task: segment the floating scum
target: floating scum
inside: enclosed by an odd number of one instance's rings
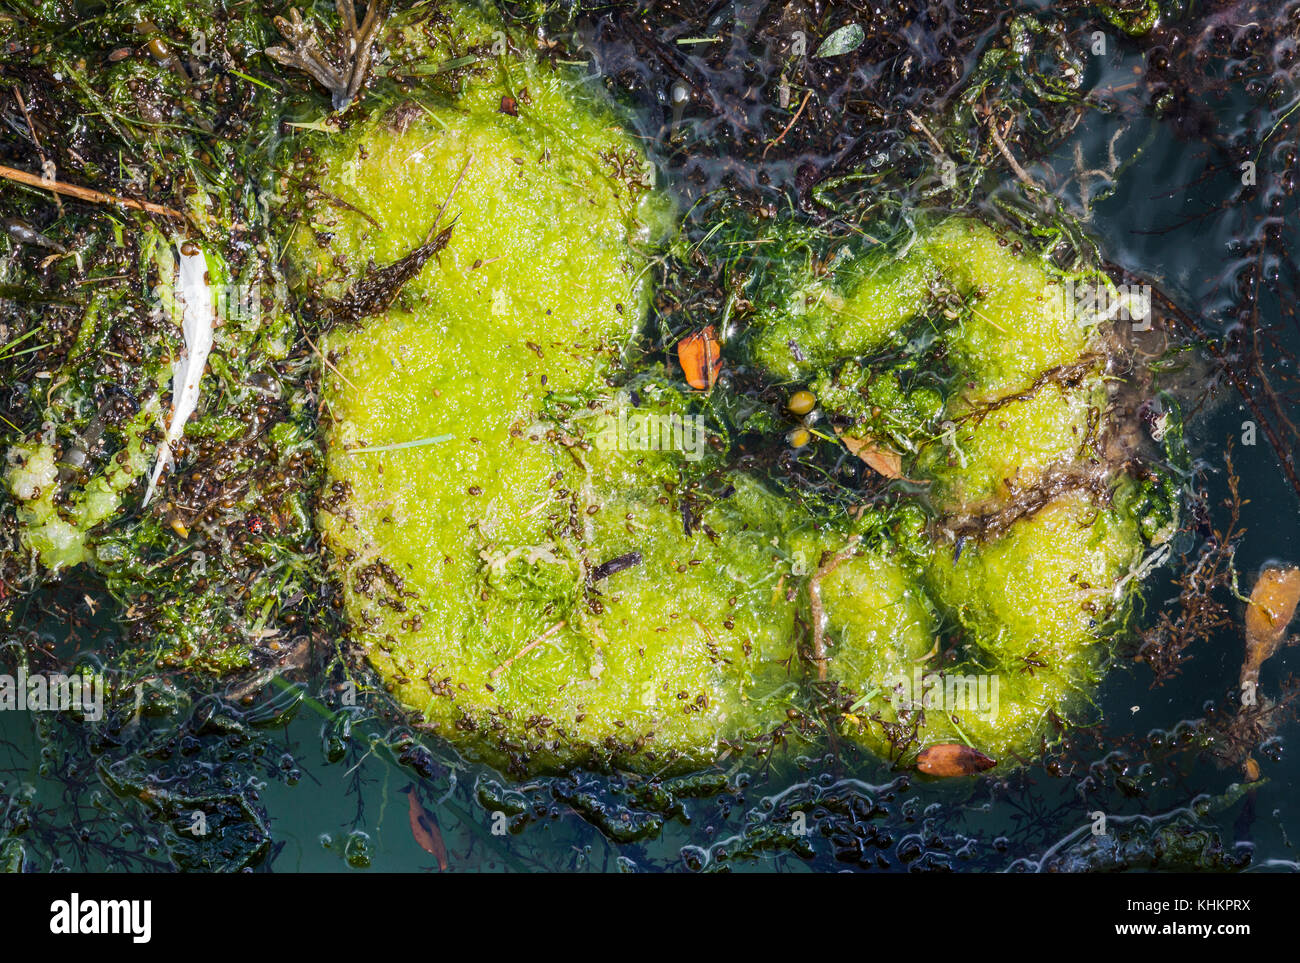
[[[394,57],[454,65],[439,84],[378,108],[340,133],[320,132],[297,162],[314,187],[304,193],[292,251],[299,297],[333,325],[323,340],[328,475],[318,514],[354,634],[390,691],[445,738],[518,773],[585,763],[660,770],[696,766],[769,737],[819,697],[839,735],[934,775],[957,775],[1026,760],[1087,702],[1153,550],[1173,528],[1167,484],[1119,441],[1108,413],[1112,378],[1107,318],[1061,307],[1068,277],[974,219],[934,217],[904,243],[843,256],[822,277],[795,263],[751,292],[755,309],[744,334],[724,339],[726,356],[811,393],[836,434],[820,442],[895,453],[899,498],[851,516],[819,517],[730,463],[722,427],[709,433],[703,458],[601,442],[620,418],[694,418],[708,393],[732,390],[710,376],[694,386],[637,348],[650,300],[651,253],[671,221],[642,149],[606,107],[565,74],[506,52],[494,23],[460,14],[407,40]]]

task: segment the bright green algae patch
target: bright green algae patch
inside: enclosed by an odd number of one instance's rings
[[[1106,640],[1122,622],[1147,548],[1173,530],[1168,485],[1126,476],[1108,447],[1107,318],[1074,306],[1066,287],[1109,283],[1097,274],[1064,275],[976,220],[953,217],[922,229],[899,250],[879,249],[845,262],[825,278],[795,272],[767,288],[747,339],[751,357],[779,378],[802,379],[812,387],[839,433],[898,453],[909,490],[934,513],[923,547],[853,558],[832,571],[822,584],[828,673],[852,698],[842,731],[884,755],[940,743],[966,743],[999,760],[1027,756],[1088,698],[1110,656]]]
[[[1063,720],[1088,698],[1107,657],[1098,626],[1116,610],[1115,581],[1139,561],[1137,533],[1119,515],[1098,512],[1086,498],[1076,497],[1056,501],[989,544],[967,549],[956,561],[951,551],[936,551],[921,579],[910,579],[902,567],[880,557],[857,557],[830,574],[822,591],[827,613],[829,674],[859,698],[843,719],[842,730],[882,755],[899,756],[898,745],[916,739],[915,748],[942,743],[969,743],[996,760],[1031,756],[1038,741],[1052,732],[1046,724],[1053,714]],[[956,615],[959,645],[937,634],[936,608]]]
[[[329,147],[319,190],[345,203],[314,207],[312,233],[329,234],[329,250],[354,264],[394,262],[423,241],[445,203],[443,224],[455,222],[448,245],[403,290],[399,303],[360,330],[337,331],[322,344],[334,366],[327,396],[332,490],[319,521],[338,562],[350,618],[371,659],[397,694],[443,732],[533,767],[591,758],[704,762],[720,739],[762,733],[773,721],[746,710],[752,692],[780,687],[775,666],[791,652],[793,611],[776,620],[754,599],[773,595],[772,497],[749,485],[714,510],[703,510],[697,524],[730,536],[680,545],[662,533],[681,530],[681,514],[668,492],[679,482],[680,453],[612,453],[558,434],[541,409],[556,398],[596,398],[646,311],[645,257],[635,251],[661,214],[643,186],[644,158],[631,140],[597,108],[577,105],[561,78],[539,71],[526,78],[530,99],[514,116],[499,110],[500,92],[456,105],[391,113]],[[639,561],[593,585],[593,570],[633,552]],[[315,238],[303,231],[299,259],[312,277]],[[599,434],[595,410],[585,409],[574,430]],[[663,390],[664,404],[681,408],[674,392]]]
[[[830,698],[836,728],[877,753],[910,763],[925,746],[960,741],[1007,762],[1033,755],[1058,719],[1088,699],[1147,546],[1160,502],[1133,480],[1113,479],[1094,463],[1106,394],[1100,319],[1059,310],[1061,279],[976,220],[951,218],[920,231],[905,250],[850,258],[822,277],[796,272],[756,309],[746,349],[775,378],[804,380],[844,428],[903,449],[913,500],[928,507],[873,510],[858,521],[813,519],[751,477],[725,469],[722,437],[706,431],[686,386],[659,369],[631,375],[635,338],[649,304],[647,246],[663,218],[663,201],[648,189],[643,153],[601,105],[584,99],[562,76],[513,59],[499,71],[479,68],[455,102],[400,103],[317,146],[306,222],[295,228],[297,285],[322,303],[405,257],[450,224],[450,238],[383,312],[324,337],[329,482],[319,515],[356,637],[391,691],[448,739],[520,772],[582,763],[677,769],[706,763],[803,716],[814,691]],[[942,350],[943,379],[924,382],[889,357],[923,329]],[[1057,484],[1031,511],[1014,514],[1016,497]],[[927,694],[925,678],[960,685],[940,703]]]
[[[979,301],[945,337],[952,355],[976,390],[1002,393],[1026,389],[1043,370],[1077,360],[1088,347],[1096,319],[1067,309],[1061,280],[1046,273],[1041,263],[1014,251],[1009,241],[973,219],[952,217],[916,234],[900,250],[850,259],[826,278],[797,270],[773,291],[754,319],[751,354],[755,361],[778,377],[799,380],[839,360],[864,355],[891,344],[902,344],[911,333],[929,323],[920,309],[930,302],[941,308],[962,301]]]
[[[111,459],[106,467],[83,486],[70,493],[66,504],[60,505],[59,497],[62,491],[54,446],[43,443],[24,443],[13,446],[8,453],[10,464],[4,478],[7,488],[17,504],[24,542],[52,572],[95,559],[89,540],[90,531],[113,516],[121,505],[124,492],[145,472],[154,456],[156,446],[145,444],[144,436],[157,419],[159,407],[156,398],[124,428],[125,446]]]

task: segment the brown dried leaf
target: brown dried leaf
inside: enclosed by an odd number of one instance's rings
[[[841,434],[840,438],[850,453],[859,458],[876,472],[889,479],[901,479],[902,458],[901,454],[880,447],[871,439],[861,439],[848,435]]]
[[[716,382],[722,367],[720,355],[721,349],[714,326],[710,325],[700,331],[687,336],[680,341],[677,346],[678,359],[688,384],[696,390],[706,390],[712,388]]]
[[[423,850],[434,856],[441,872],[448,869],[448,854],[436,820],[419,802],[415,789],[412,785],[406,789],[409,803],[409,818],[412,835]]]
[[[1245,618],[1246,642],[1246,655],[1241,674],[1242,681],[1257,681],[1261,667],[1277,650],[1281,643],[1300,603],[1300,568],[1290,566],[1283,568],[1270,568],[1263,571],[1252,591]]]
[[[940,744],[927,747],[918,755],[917,768],[925,774],[938,777],[955,777],[971,775],[991,768],[996,765],[996,761],[974,748],[961,744]]]

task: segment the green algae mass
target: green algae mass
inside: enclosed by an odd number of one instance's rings
[[[148,469],[156,446],[145,444],[144,435],[157,418],[159,406],[155,397],[148,407],[124,428],[125,445],[104,469],[79,488],[67,493],[66,504],[58,503],[62,490],[54,445],[43,442],[19,443],[8,451],[9,466],[3,478],[16,504],[24,542],[51,572],[97,560],[90,541],[90,531],[113,516],[120,508],[124,492]]]
[[[659,535],[681,527],[681,516],[657,498],[662,479],[678,477],[677,452],[641,458],[559,437],[542,408],[564,397],[589,415],[648,308],[646,257],[639,252],[663,217],[664,202],[647,191],[645,155],[602,106],[583,100],[566,77],[515,61],[507,79],[483,78],[454,107],[401,105],[326,149],[320,190],[366,214],[319,204],[310,227],[351,264],[392,263],[421,243],[445,203],[451,238],[388,311],[359,330],[334,332],[321,347],[337,359],[326,401],[330,418],[329,472],[340,498],[327,502],[319,523],[339,562],[349,615],[373,662],[403,700],[448,734],[482,734],[481,742],[535,766],[644,752],[654,757],[704,761],[720,734],[767,728],[745,712],[746,690],[791,637],[791,626],[768,620],[750,598],[773,588],[726,576],[726,568],[769,567],[767,534],[729,519],[765,514],[739,496],[717,510],[738,533],[726,544],[677,545]],[[593,585],[594,568],[639,549],[640,563]],[[315,265],[315,238],[302,233],[301,263],[310,282]],[[516,103],[517,115],[500,109],[504,96]],[[433,438],[415,447],[373,450]]]
[[[678,372],[637,364],[636,338],[649,306],[649,249],[665,220],[665,203],[650,187],[644,155],[607,109],[563,75],[511,55],[482,57],[491,24],[457,20],[408,41],[421,57],[448,63],[479,55],[454,92],[388,106],[311,148],[314,183],[293,243],[299,290],[339,304],[450,224],[450,238],[387,306],[356,324],[338,324],[323,340],[329,479],[319,515],[356,637],[390,690],[446,738],[518,773],[587,763],[660,770],[701,766],[812,712],[850,739],[907,765],[927,746],[961,741],[1008,765],[1029,758],[1090,695],[1150,544],[1168,530],[1171,512],[1159,484],[1127,477],[1105,456],[1106,320],[1060,307],[1063,278],[974,219],[948,217],[921,228],[905,247],[846,257],[821,277],[796,265],[757,296],[747,334],[728,347],[775,379],[811,385],[837,430],[905,453],[901,498],[858,517],[815,518],[754,478],[729,467],[720,426],[709,426]]]
[[[767,287],[748,335],[749,355],[778,378],[810,382],[838,433],[898,453],[910,497],[927,505],[931,517],[923,540],[897,538],[881,556],[856,556],[829,574],[822,587],[829,676],[856,699],[844,719],[843,732],[882,754],[899,758],[928,745],[963,742],[996,759],[1025,758],[1088,700],[1110,657],[1106,640],[1122,625],[1148,549],[1170,537],[1174,515],[1171,485],[1148,472],[1142,482],[1128,472],[1132,451],[1119,451],[1109,413],[1110,321],[1070,294],[1109,283],[1098,273],[1065,274],[977,220],[951,216],[910,235],[902,249],[880,249],[852,258],[823,279],[793,272]]]

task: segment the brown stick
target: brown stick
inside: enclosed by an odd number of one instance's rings
[[[819,567],[809,581],[809,595],[812,630],[813,661],[817,663],[819,681],[825,681],[827,677],[827,659],[824,642],[824,609],[821,597],[821,580],[831,574],[838,566],[856,553],[860,537],[855,535],[850,540],[848,545],[838,553],[824,553],[819,561]]]
[[[33,139],[42,163],[42,170],[46,169],[48,161],[20,90],[15,86],[14,93]],[[55,200],[62,218],[64,211],[61,199],[56,195]]]
[[[769,151],[774,147],[780,144],[795,125],[803,113],[812,96],[812,91],[808,91],[805,96],[799,108],[791,120],[776,138],[766,146],[762,154],[762,159],[765,159]]]
[[[118,197],[95,190],[41,177],[24,171],[0,165],[0,177],[30,186],[73,197],[94,203],[111,204],[182,220],[186,217],[183,213],[167,207],[150,202]]]
[[[1012,153],[997,129],[997,119],[989,108],[986,102],[982,102],[988,130],[999,152],[1007,162],[1017,177],[1030,188],[1041,190],[1039,186],[1020,164]]]
[[[1035,189],[1040,189],[1039,186],[1018,162],[997,130],[994,122],[991,117],[988,129],[997,148],[1019,179],[1028,186]]]
[[[929,128],[922,120],[919,116],[909,109],[906,112],[909,118],[927,139],[941,157],[947,157],[947,152]]]
[[[508,659],[489,672],[489,677],[494,679],[517,660],[539,646],[565,626],[567,621],[562,621],[553,625],[513,656]]]
[[[307,342],[327,367],[354,391],[359,393],[359,389],[332,363],[317,344],[312,340],[310,336],[304,333],[304,337]]]

